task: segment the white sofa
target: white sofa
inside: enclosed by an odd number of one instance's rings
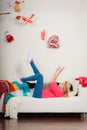
[[[14,97],[9,100],[6,106],[6,108],[5,117],[10,116],[10,118],[17,118],[18,113],[83,113],[85,115],[86,112],[87,114],[87,87],[85,87],[85,88],[80,85],[79,84],[78,91],[78,96],[68,97],[64,98],[66,97],[56,98],[43,98],[37,99],[39,98],[33,98],[32,96],[32,92],[31,90],[31,95],[28,97]]]

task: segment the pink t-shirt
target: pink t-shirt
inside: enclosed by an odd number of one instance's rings
[[[42,94],[42,98],[56,97],[63,97],[64,95],[64,94],[60,86],[58,86],[56,82],[50,82],[49,85],[49,89],[43,89]]]

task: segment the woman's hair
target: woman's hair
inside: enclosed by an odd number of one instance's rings
[[[68,97],[68,93],[71,91],[73,91],[73,86],[71,85],[72,84],[67,81],[66,80],[63,88],[64,96],[64,97]]]

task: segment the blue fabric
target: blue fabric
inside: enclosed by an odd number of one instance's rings
[[[5,104],[7,104],[7,102],[8,102],[10,98],[15,97],[14,95],[9,92],[8,93],[5,100],[4,101]]]
[[[30,62],[30,64],[33,70],[34,74],[34,75],[28,77],[22,78],[20,79],[24,82],[29,81],[35,81],[36,80],[37,81],[35,85],[34,94],[33,92],[33,97],[40,98],[42,98],[42,94],[43,82],[43,75],[40,73],[33,60]]]
[[[23,96],[28,96],[27,93],[28,92],[30,92],[30,88],[29,88],[27,83],[23,83],[21,84],[18,82],[17,81],[13,81],[12,83],[17,85],[19,89],[23,89]]]

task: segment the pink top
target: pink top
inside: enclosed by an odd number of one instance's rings
[[[58,86],[56,82],[50,82],[49,85],[49,89],[43,89],[42,94],[42,98],[56,97],[63,97],[64,95],[64,94],[60,86]]]

